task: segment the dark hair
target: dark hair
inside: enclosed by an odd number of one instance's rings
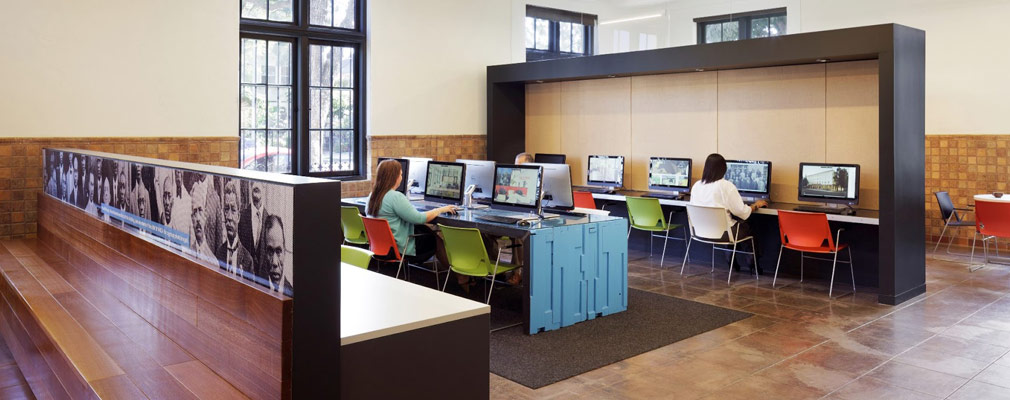
[[[389,159],[383,161],[378,165],[376,175],[370,195],[365,214],[377,217],[380,208],[385,195],[396,186],[396,181],[402,172],[400,163],[395,160]]]
[[[702,183],[711,183],[719,180],[723,178],[727,170],[726,160],[719,153],[713,153],[708,156],[705,163],[702,176]]]

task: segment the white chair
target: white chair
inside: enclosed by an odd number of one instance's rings
[[[757,271],[758,269],[756,256],[754,250],[756,246],[753,236],[738,237],[739,223],[736,229],[731,229],[725,208],[694,205],[686,205],[691,236],[687,248],[681,270],[682,276],[688,260],[691,244],[695,241],[711,244],[713,248],[713,254],[712,271],[714,271],[714,250],[731,251],[732,255],[729,265],[729,275],[727,279],[727,283],[731,282],[733,267],[737,252],[751,255],[754,259],[754,268],[755,280],[759,279]],[[753,250],[749,252],[737,249],[737,244],[749,240]],[[732,246],[731,248],[718,247],[719,245]]]

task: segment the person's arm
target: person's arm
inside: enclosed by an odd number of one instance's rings
[[[730,213],[743,220],[748,219],[753,209],[752,207],[746,205],[735,186],[730,182],[726,181],[726,184],[721,185],[720,189],[726,202],[726,206]]]
[[[386,196],[394,196],[393,210],[400,218],[416,225],[426,223],[432,221],[440,214],[448,212],[455,213],[455,207],[451,205],[437,208],[426,212],[420,212],[411,204],[405,195],[400,194],[398,195],[391,192]]]

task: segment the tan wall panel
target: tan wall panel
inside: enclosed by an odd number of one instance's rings
[[[526,85],[526,140],[525,151],[532,153],[561,153],[561,83],[553,83],[531,84]]]
[[[860,198],[858,208],[879,209],[879,125],[878,64],[876,60],[865,61],[827,64],[826,101],[826,162],[851,163],[860,165]]]
[[[773,165],[771,199],[777,202],[797,202],[798,163],[805,161],[823,162],[825,155],[825,65],[801,65],[794,66],[723,71],[719,71],[719,102],[718,107],[719,133],[718,138],[719,152],[728,159],[771,160]]]
[[[561,147],[568,156],[568,163],[571,167],[574,185],[585,185],[586,165],[588,155],[595,154],[624,156],[627,160],[631,154],[631,78],[611,78],[605,79],[561,82]],[[630,169],[625,168],[625,183],[630,181]]]
[[[703,72],[632,77],[632,120],[631,162],[625,167],[631,171],[632,178],[630,188],[647,191],[648,166],[649,158],[655,156],[693,158],[692,183],[699,178],[707,155],[717,150],[717,72]]]

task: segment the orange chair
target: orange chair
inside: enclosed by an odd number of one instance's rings
[[[799,251],[801,255],[801,263],[800,282],[803,282],[803,259],[808,258],[829,261],[825,258],[811,257],[805,253],[833,254],[832,269],[829,291],[829,299],[832,295],[837,262],[849,263],[853,294],[855,291],[854,274],[851,251],[847,244],[838,244],[843,229],[838,230],[834,239],[832,237],[826,214],[778,210],[781,243],[780,250],[773,280],[773,289],[776,282],[783,249],[787,248],[795,251]],[[848,261],[838,261],[838,253],[844,249],[848,252]]]
[[[362,219],[368,239],[370,249],[374,254],[374,258],[378,261],[394,262],[398,263],[396,277],[397,279],[406,262],[406,258],[400,252],[396,243],[395,238],[388,223],[385,219],[363,216]],[[435,274],[435,286],[438,290],[438,273],[437,268],[430,269],[414,266]],[[411,240],[418,235],[411,235],[407,241]],[[409,271],[405,275],[409,275]]]
[[[983,235],[983,246],[985,253],[985,263],[989,263],[988,241],[992,239],[1005,238],[1010,237],[1010,202],[976,199],[975,204],[975,216],[976,230],[973,240],[973,246],[970,263],[973,264],[974,248],[975,242],[979,234]],[[972,271],[979,268],[973,268]]]
[[[591,192],[573,191],[573,198],[574,206],[578,208],[595,209],[597,208],[595,202]]]

